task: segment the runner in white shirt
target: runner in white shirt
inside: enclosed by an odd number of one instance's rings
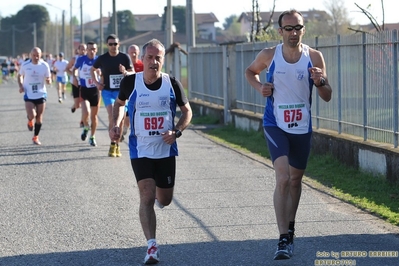
[[[68,80],[68,75],[67,71],[68,61],[64,59],[64,54],[61,52],[59,55],[59,60],[55,61],[53,65],[54,65],[54,70],[58,73],[56,74],[57,78],[57,86],[58,92],[59,102],[62,103],[62,101],[66,99],[65,93],[66,91],[66,84]]]
[[[18,75],[19,92],[24,94],[25,107],[27,112],[28,124],[27,124],[29,131],[34,131],[34,135],[32,139],[33,143],[37,145],[41,145],[38,136],[42,125],[43,115],[45,108],[45,104],[47,97],[47,92],[45,82],[51,85],[51,75],[49,66],[41,57],[42,52],[40,48],[34,47],[31,52],[31,59],[23,63],[20,68]]]

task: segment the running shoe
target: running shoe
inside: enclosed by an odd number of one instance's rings
[[[28,120],[27,126],[29,131],[32,131],[34,126],[33,120]]]
[[[90,129],[84,128],[82,133],[81,136],[81,140],[84,141],[87,139],[87,135],[89,130]]]
[[[40,143],[38,136],[35,136],[32,138],[33,144],[37,145],[41,145],[41,141]]]
[[[97,144],[95,139],[96,138],[92,136],[92,137],[89,138],[89,144],[92,146],[97,146]]]
[[[116,144],[111,144],[110,147],[108,155],[110,157],[116,157],[116,151],[117,147]]]
[[[290,255],[290,257],[292,257],[294,252],[294,241],[295,233],[294,235],[295,230],[288,230],[289,237],[288,244],[289,251]]]
[[[165,206],[160,203],[157,199],[156,197],[155,201],[155,205],[159,207],[161,209],[165,207]]]
[[[160,261],[159,256],[159,249],[157,244],[155,243],[154,242],[151,246],[151,247],[148,248],[147,253],[145,257],[144,262],[147,265],[152,264],[156,264]]]
[[[83,121],[80,121],[80,128],[83,128],[84,126],[84,125]]]
[[[116,144],[116,150],[115,151],[116,157],[121,157],[122,155],[120,149],[120,145]]]
[[[279,241],[277,249],[275,253],[274,260],[281,260],[290,259],[290,255],[288,244],[288,240],[285,238],[284,238]]]
[[[76,109],[73,105],[73,107],[71,107],[71,111],[73,114],[76,110]]]
[[[59,96],[58,102],[61,103],[63,102],[62,98],[60,97]]]
[[[121,141],[124,141],[125,137],[126,133],[127,135],[127,129],[128,131],[127,127],[124,127],[123,129],[123,133],[121,137]]]

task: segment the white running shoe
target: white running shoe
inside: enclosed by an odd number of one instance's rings
[[[159,253],[160,254],[158,245],[155,242],[148,248],[147,253],[145,257],[144,262],[146,265],[151,264],[155,264],[159,262],[160,261],[159,257]]]

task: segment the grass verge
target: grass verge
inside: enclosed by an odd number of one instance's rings
[[[377,216],[396,226],[399,226],[399,185],[394,185],[387,182],[380,177],[360,171],[354,168],[344,165],[330,155],[321,155],[311,154],[305,174],[304,182],[315,188],[323,191],[353,205]],[[203,132],[209,136],[214,140],[225,144],[237,149],[257,154],[265,158],[271,159],[262,132],[252,131],[246,131],[235,128],[231,125],[217,127]],[[194,117],[192,123],[197,125],[202,124],[211,124],[218,123],[213,118],[205,116],[203,117]]]

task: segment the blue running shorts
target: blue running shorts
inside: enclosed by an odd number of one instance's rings
[[[119,94],[119,90],[109,90],[103,89],[101,93],[103,101],[105,106],[112,105],[113,105]]]
[[[288,133],[284,131],[278,127],[264,127],[264,133],[265,137],[273,163],[278,158],[282,156],[287,156],[290,166],[299,169],[306,169],[307,163],[309,157],[311,145],[311,140],[312,132],[304,134],[294,134]]]

